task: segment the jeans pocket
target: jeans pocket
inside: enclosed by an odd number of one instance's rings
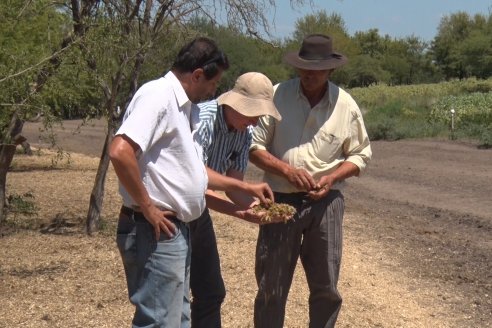
[[[173,235],[172,236],[168,236],[165,232],[161,230],[159,238],[157,241],[159,243],[165,243],[172,242],[179,238],[182,233],[181,230],[180,226],[174,222],[176,229]]]
[[[138,263],[137,244],[136,233],[134,228],[131,232],[127,233],[118,233],[116,237],[116,241],[118,249],[120,253],[127,282],[128,293],[130,297],[136,292],[137,285],[139,272]]]
[[[136,253],[136,225],[132,214],[130,215],[121,211],[119,216],[116,239],[117,246],[124,261],[126,257],[132,258],[137,255],[132,253]]]
[[[123,212],[120,212],[117,229],[116,241],[118,249],[122,258],[125,269],[130,265],[130,266],[135,264],[137,255],[136,227],[133,215],[129,215]]]
[[[126,262],[126,259],[134,259],[136,256],[136,235],[134,231],[133,232],[127,233],[118,233],[116,237],[116,243],[124,262]]]

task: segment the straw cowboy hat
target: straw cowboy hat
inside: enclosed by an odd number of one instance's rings
[[[249,72],[240,76],[236,81],[233,89],[223,94],[217,98],[218,105],[228,105],[241,114],[248,117],[254,117],[258,116],[269,115],[280,121],[281,117],[273,102],[273,85],[269,78],[261,73],[255,72]]]
[[[287,53],[284,57],[284,61],[297,68],[309,70],[325,70],[337,68],[345,64],[348,60],[344,55],[333,51],[331,37],[320,34],[315,34],[307,36],[303,41],[299,52],[295,51]]]

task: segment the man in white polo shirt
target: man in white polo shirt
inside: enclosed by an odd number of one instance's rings
[[[212,173],[209,180],[202,159],[200,146],[193,141],[192,130],[198,122],[198,107],[193,104],[213,96],[223,72],[229,65],[226,57],[211,39],[198,38],[181,48],[170,71],[163,77],[145,84],[137,91],[129,105],[122,124],[110,146],[110,158],[120,182],[120,190],[124,205],[121,210],[117,234],[117,242],[124,265],[130,300],[136,307],[132,327],[190,327],[189,278],[190,251],[188,222],[198,218],[205,209],[205,193],[207,186],[221,190],[239,188],[238,183],[218,178]],[[263,201],[272,197],[271,191],[266,184],[259,184],[248,190]]]

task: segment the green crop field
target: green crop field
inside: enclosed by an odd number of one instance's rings
[[[365,88],[356,88],[349,90],[363,111],[369,135],[374,140],[395,140],[407,138],[440,137],[448,136],[453,139],[461,139],[476,140],[482,147],[492,147],[492,79],[484,80],[468,79],[460,81],[452,81],[435,84],[428,84],[401,86],[376,85]]]

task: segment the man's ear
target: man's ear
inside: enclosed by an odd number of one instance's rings
[[[200,78],[204,73],[204,72],[202,68],[196,68],[192,73],[191,78],[193,82],[197,82],[201,79]]]

